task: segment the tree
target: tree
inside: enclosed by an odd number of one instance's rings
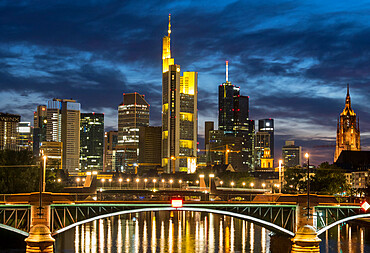
[[[346,178],[343,170],[335,165],[326,162],[321,164],[317,169],[315,175],[311,180],[311,191],[323,194],[340,194],[349,190],[350,188],[346,181]]]
[[[284,174],[284,182],[285,180],[283,191],[286,193],[302,193],[306,191],[307,187],[305,181],[307,174],[306,170],[299,166],[294,166],[296,167],[289,167],[285,169]]]
[[[36,165],[36,161],[33,156],[32,152],[25,150],[20,151],[6,150],[0,150],[0,193],[4,194],[9,193],[32,192],[37,190],[39,186],[39,169]]]

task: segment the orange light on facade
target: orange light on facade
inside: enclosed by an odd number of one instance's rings
[[[183,200],[181,199],[172,199],[171,202],[171,204],[173,208],[179,208],[183,207]]]

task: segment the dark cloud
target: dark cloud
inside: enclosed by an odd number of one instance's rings
[[[370,127],[368,98],[370,94],[370,23],[368,19],[369,6],[360,2],[350,5],[335,1],[324,4],[313,1],[309,3],[293,1],[208,1],[204,2],[170,1],[64,1],[60,2],[40,1],[9,1],[0,2],[0,93],[21,98],[16,112],[27,114],[39,104],[45,104],[45,100],[55,97],[76,98],[82,105],[83,110],[100,109],[109,111],[106,116],[111,118],[122,98],[122,93],[137,92],[144,94],[151,105],[151,123],[161,125],[161,49],[162,37],[167,31],[167,14],[172,13],[172,55],[184,71],[199,71],[198,95],[199,125],[213,117],[217,122],[217,88],[225,79],[224,60],[230,60],[230,80],[241,88],[241,94],[250,96],[251,117],[255,119],[271,117],[288,125],[290,120],[295,127],[287,134],[287,125],[276,127],[278,150],[286,138],[301,139],[300,145],[310,147],[331,143],[317,132],[306,132],[304,138],[298,130],[316,126],[325,130],[329,139],[335,137],[336,120],[344,105],[346,83],[350,83],[353,106],[360,117],[362,132],[369,132]],[[313,151],[319,157],[318,162],[332,157],[329,147],[324,151]],[[10,104],[4,96],[1,111]],[[362,144],[370,146],[369,138],[364,137]],[[109,119],[111,129],[116,119]]]

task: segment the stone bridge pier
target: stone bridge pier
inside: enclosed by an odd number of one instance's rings
[[[26,249],[26,253],[53,253],[54,251],[53,247],[55,239],[51,237],[50,226],[50,205],[52,201],[52,197],[51,193],[47,193],[42,193],[41,209],[40,206],[40,193],[32,193],[29,198],[29,202],[31,206],[31,224],[30,228],[29,235],[25,240],[27,245]]]
[[[293,246],[292,244],[292,249],[291,253],[316,252],[320,252],[319,245],[321,240],[317,235],[314,222],[315,217],[314,216],[314,207],[319,204],[319,199],[317,195],[310,195],[310,203],[309,210],[307,210],[307,195],[298,195],[297,201],[296,216],[296,231],[295,236],[292,240]]]

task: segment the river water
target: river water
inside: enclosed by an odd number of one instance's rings
[[[161,252],[181,252],[185,253],[198,252],[235,252],[284,253],[290,251],[290,239],[284,236],[275,235],[266,229],[249,222],[226,216],[206,213],[184,212],[151,212],[119,216],[91,222],[77,227],[55,236],[55,252],[60,253],[84,252],[92,253]],[[363,253],[370,252],[370,226],[365,223],[347,223],[333,228],[321,235],[320,249],[322,253],[339,253],[343,252],[356,253]],[[25,252],[24,237],[0,229],[0,253]]]
[[[184,212],[152,212],[127,215],[100,220],[79,226],[74,229],[64,232],[56,237],[56,252],[105,252],[109,253],[144,252],[243,252],[256,252],[260,253],[275,252],[290,252],[290,238],[275,235],[266,229],[246,221],[221,215],[182,211]],[[362,224],[343,224],[332,229],[320,236],[322,240],[320,246],[321,252],[340,252],[361,253],[370,252],[370,228]]]

